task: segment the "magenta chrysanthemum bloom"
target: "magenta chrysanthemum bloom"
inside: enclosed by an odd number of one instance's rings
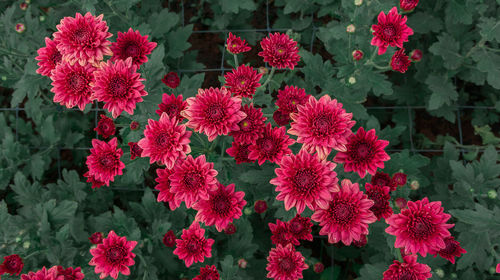
[[[130,149],[130,155],[131,160],[133,160],[137,157],[141,157],[141,156],[143,149],[139,146],[137,142],[129,142],[128,145]]]
[[[408,255],[403,257],[404,262],[402,263],[396,260],[389,267],[383,274],[383,280],[399,280],[403,279],[418,280],[425,280],[431,278],[432,274],[430,273],[431,269],[428,265],[417,263],[417,255]]]
[[[391,199],[390,192],[390,187],[386,186],[372,185],[366,182],[365,186],[366,190],[366,194],[370,200],[374,200],[374,205],[369,209],[374,213],[378,220],[383,218],[387,219],[393,214],[393,210],[390,206],[389,201]]]
[[[226,149],[226,153],[235,159],[236,163],[239,164],[246,162],[252,162],[255,160],[249,160],[248,156],[250,152],[249,148],[252,144],[241,144],[233,140],[231,148]]]
[[[244,65],[240,65],[237,69],[233,69],[232,72],[229,72],[224,75],[225,81],[225,85],[233,96],[238,96],[243,97],[252,98],[255,93],[256,89],[261,85],[259,82],[263,74],[260,74],[251,67]]]
[[[296,237],[292,235],[292,234],[289,229],[289,224],[277,219],[276,224],[270,223],[268,223],[269,228],[272,234],[271,238],[272,244],[285,246],[290,243],[294,245],[299,245],[300,243]]]
[[[128,57],[127,61],[119,60],[114,63],[109,60],[105,63],[101,63],[100,68],[95,73],[94,97],[100,102],[105,102],[104,108],[112,113],[113,118],[117,118],[124,110],[132,116],[137,103],[143,101],[142,96],[146,96],[148,93],[144,90],[144,86],[142,82],[141,74],[136,72],[138,68],[132,64],[132,59]]]
[[[408,41],[408,37],[413,34],[413,30],[406,25],[407,17],[405,16],[403,17],[399,15],[396,7],[393,7],[387,15],[382,11],[378,16],[378,25],[372,25],[373,33],[374,36],[370,44],[378,47],[378,54],[381,55],[385,53],[389,45],[393,47],[398,46],[396,47],[403,48],[403,43]]]
[[[180,200],[175,200],[174,193],[170,192],[171,186],[171,180],[168,178],[174,173],[173,169],[169,169],[157,169],[156,172],[158,176],[155,180],[158,184],[155,187],[156,190],[159,190],[159,193],[157,199],[158,202],[168,202],[171,210],[174,210],[180,206]]]
[[[162,239],[163,244],[167,247],[174,247],[176,243],[175,240],[176,240],[176,236],[173,230],[169,230],[164,236]]]
[[[89,250],[93,257],[88,264],[95,267],[95,273],[100,275],[100,280],[108,276],[117,279],[119,273],[126,275],[130,275],[130,271],[129,266],[135,265],[135,254],[131,252],[137,244],[137,241],[128,241],[126,237],[119,237],[112,229],[108,234],[107,238],[103,239],[103,243],[99,244],[95,248]]]
[[[204,235],[206,231],[200,227],[199,223],[195,222],[187,229],[183,229],[182,233],[181,238],[176,240],[177,248],[172,252],[180,258],[178,259],[184,260],[186,267],[190,267],[193,263],[200,262],[204,262],[205,257],[209,258],[212,256],[211,252],[214,241],[213,239],[206,239]]]
[[[112,119],[101,113],[100,118],[96,128],[94,128],[94,132],[95,131],[104,138],[106,138],[106,139],[115,134],[115,125]]]
[[[139,68],[142,64],[148,61],[147,55],[151,54],[154,49],[157,45],[157,43],[148,41],[148,35],[142,36],[138,30],[134,31],[131,27],[127,32],[118,32],[118,34],[116,42],[112,43],[110,48],[113,54],[110,60],[125,60],[130,57],[132,59],[132,63]]]
[[[52,87],[51,91],[55,94],[53,99],[53,101],[69,108],[73,108],[74,106],[78,106],[80,110],[84,110],[86,105],[92,102],[92,88],[91,84],[95,81],[94,74],[95,69],[90,63],[83,66],[78,64],[72,65],[66,62],[63,62],[58,64],[52,72]]]
[[[192,132],[186,130],[186,126],[183,124],[179,124],[179,121],[175,118],[170,118],[166,112],[161,115],[159,122],[148,118],[148,123],[144,132],[145,137],[140,140],[138,144],[143,150],[141,157],[150,157],[150,164],[155,162],[163,164],[170,169],[172,169],[177,159],[184,159],[191,151],[190,145],[189,145]]]
[[[0,275],[8,273],[12,276],[15,275],[19,275],[22,271],[24,264],[22,259],[19,255],[15,254],[12,255],[4,256],[4,260],[2,264],[0,264]]]
[[[92,189],[96,188],[100,188],[100,187],[105,185],[106,183],[97,179],[95,176],[96,175],[90,175],[88,171],[82,175],[86,178],[87,178],[86,182],[91,184]]]
[[[448,229],[455,225],[445,223],[450,219],[450,215],[445,213],[440,201],[433,202],[429,202],[428,198],[423,199],[415,202],[409,201],[407,205],[409,207],[402,210],[400,214],[395,214],[385,220],[389,226],[385,231],[389,234],[396,236],[395,247],[400,248],[404,247],[406,254],[414,254],[418,253],[425,257],[428,252],[438,251],[446,247],[444,238],[449,237],[450,233]]]
[[[230,184],[227,186],[218,183],[217,189],[208,192],[208,200],[203,199],[199,200],[192,208],[198,211],[195,218],[195,221],[199,221],[204,223],[208,226],[215,225],[218,232],[220,232],[228,226],[234,219],[238,219],[242,214],[242,209],[247,203],[243,198],[245,194],[243,191],[235,192],[235,184]]]
[[[217,190],[217,181],[215,176],[219,173],[213,168],[214,164],[206,161],[205,155],[201,155],[195,159],[190,155],[188,158],[175,166],[173,174],[169,176],[171,186],[170,190],[174,195],[177,205],[184,201],[187,208],[191,208],[194,203],[201,199],[208,200],[209,198],[209,191]]]
[[[394,174],[393,173],[392,181],[399,186],[404,186],[406,184],[407,180],[407,175],[401,172],[399,172]]]
[[[242,40],[241,38],[234,35],[230,32],[226,42],[226,47],[229,52],[233,54],[237,54],[250,51],[252,47],[248,46],[248,45],[244,39]]]
[[[468,252],[460,246],[460,242],[456,241],[453,236],[449,236],[444,239],[445,246],[446,247],[436,252],[430,252],[435,258],[438,254],[442,257],[448,260],[453,264],[455,264],[455,257],[459,257],[463,254],[464,254]]]
[[[66,268],[64,268],[61,266],[56,266],[57,268],[57,278],[55,279],[62,280],[80,280],[84,279],[85,275],[81,272],[81,268],[80,267],[74,268],[70,267]]]
[[[400,0],[400,8],[405,11],[412,11],[418,4],[419,0]]]
[[[95,139],[92,140],[93,149],[90,149],[91,154],[87,158],[86,163],[89,170],[88,174],[88,178],[93,178],[98,181],[102,182],[107,186],[109,186],[109,182],[114,180],[115,176],[123,174],[122,170],[125,168],[125,164],[119,158],[124,154],[121,148],[117,149],[117,138],[113,138],[108,143]]]
[[[347,139],[352,133],[351,128],[356,122],[352,120],[352,113],[348,113],[342,108],[342,104],[338,103],[336,99],[331,99],[329,95],[324,95],[318,100],[311,95],[308,101],[303,105],[298,105],[298,112],[289,114],[293,121],[291,127],[288,131],[289,134],[297,136],[297,143],[303,143],[302,148],[311,153],[317,152],[321,159],[326,159],[332,149],[339,151],[346,151]]]
[[[333,200],[325,207],[319,207],[311,217],[315,221],[320,223],[321,228],[320,235],[328,235],[328,239],[330,243],[336,243],[341,241],[346,245],[350,245],[355,240],[360,240],[363,235],[368,235],[368,225],[378,220],[370,209],[375,203],[367,197],[359,188],[358,183],[351,183],[349,179],[344,179],[341,184],[340,191],[333,193]]]
[[[269,122],[265,128],[262,137],[256,140],[255,144],[253,144],[249,147],[250,151],[248,158],[252,160],[258,160],[259,165],[261,165],[267,160],[273,163],[279,163],[284,156],[291,153],[289,146],[293,144],[295,141],[289,137],[286,133],[285,127],[273,128]]]
[[[94,233],[88,238],[91,243],[95,245],[102,243],[103,237],[103,236],[101,232],[96,232]]]
[[[263,39],[260,44],[263,50],[257,54],[263,58],[265,63],[266,61],[271,66],[279,69],[290,68],[292,71],[299,61],[300,57],[298,53],[299,49],[296,42],[290,38],[287,34],[274,33]]]
[[[260,214],[264,213],[267,209],[268,208],[267,203],[266,201],[262,200],[256,200],[254,204],[254,211],[259,214]]]
[[[385,140],[377,140],[374,128],[366,132],[361,126],[356,133],[347,138],[346,151],[339,151],[334,158],[334,161],[338,163],[343,163],[345,172],[357,172],[361,178],[364,178],[367,172],[372,175],[375,175],[377,168],[384,169],[384,162],[390,159],[389,155],[385,152],[384,148],[390,143]]]
[[[394,54],[391,59],[391,63],[390,64],[392,69],[401,73],[405,73],[408,69],[411,63],[411,61],[408,56],[408,55],[405,54],[405,49],[401,49],[394,53]]]
[[[389,186],[391,191],[395,191],[397,189],[397,185],[395,181],[391,178],[389,174],[379,171],[377,171],[374,176],[372,176],[371,180],[371,184],[374,185],[383,186]]]
[[[276,185],[276,192],[279,192],[276,199],[280,201],[284,201],[285,207],[287,211],[296,206],[298,215],[302,213],[306,207],[314,211],[318,206],[327,207],[328,202],[332,200],[332,193],[339,191],[337,174],[332,170],[337,166],[332,162],[319,159],[316,155],[312,155],[302,149],[297,155],[293,155],[285,156],[279,163],[280,167],[275,169],[277,177],[270,180],[271,184]]]
[[[277,125],[280,126],[285,126],[289,124],[291,119],[288,112],[287,114],[279,109],[273,113],[273,118]]]
[[[300,252],[297,252],[294,247],[290,244],[283,246],[278,244],[276,248],[272,248],[267,259],[268,263],[266,269],[268,271],[267,278],[271,278],[277,280],[284,280],[301,279],[303,278],[302,271],[309,268],[305,263],[305,259]]]
[[[304,89],[293,86],[287,86],[282,90],[278,90],[278,94],[277,99],[275,105],[279,107],[279,110],[286,114],[292,113],[294,112],[298,112],[298,106],[306,103],[310,95],[307,95]]]
[[[239,130],[238,123],[247,116],[241,109],[241,98],[235,97],[231,97],[231,93],[225,88],[211,88],[207,89],[199,89],[197,96],[186,99],[188,106],[181,114],[189,121],[185,124],[189,127],[193,128],[195,132],[203,133],[207,135],[209,141],[213,141],[218,135],[228,135],[229,132]]]
[[[156,110],[156,112],[160,117],[164,111],[166,113],[168,114],[170,118],[176,117],[179,121],[181,121],[185,118],[180,114],[187,106],[187,102],[183,100],[183,96],[181,95],[177,96],[177,97],[173,94],[169,95],[165,92],[162,97],[162,101],[163,102],[158,105],[159,109]]]
[[[25,274],[21,275],[21,280],[58,280],[57,275],[57,267],[55,266],[48,269],[45,268],[47,267],[43,267],[42,269],[35,272],[30,271],[28,274]]]
[[[37,73],[45,76],[50,77],[52,72],[56,67],[62,60],[62,56],[57,48],[57,44],[52,40],[46,36],[45,41],[45,46],[37,50],[38,56],[34,58],[39,61],[37,64],[40,67],[36,71]]]
[[[422,51],[418,49],[413,50],[410,54],[410,58],[412,62],[418,62],[422,59],[423,55]]]
[[[57,44],[57,48],[63,56],[63,60],[69,61],[72,65],[77,62],[83,66],[87,63],[96,64],[103,60],[103,55],[112,55],[110,48],[110,43],[107,39],[113,35],[108,32],[108,27],[103,18],[102,14],[96,17],[88,11],[83,17],[80,13],[76,13],[75,18],[69,17],[64,17],[56,27],[58,31],[53,34],[54,40]]]
[[[178,87],[180,83],[180,79],[176,72],[170,72],[166,74],[161,80],[165,85],[173,89],[177,88]]]
[[[192,279],[194,280],[219,280],[220,278],[220,276],[215,265],[209,266],[211,265],[208,265],[204,267],[200,267],[200,274],[197,276]]]
[[[302,217],[298,214],[288,222],[289,226],[289,231],[291,235],[295,238],[299,240],[305,240],[312,241],[313,237],[311,233],[313,224],[312,225],[311,218],[307,217]]]
[[[240,130],[232,131],[229,135],[233,136],[235,142],[242,144],[252,144],[256,142],[256,140],[262,137],[265,126],[264,122],[268,119],[263,116],[262,110],[259,108],[255,108],[251,105],[245,104],[241,109],[247,116],[238,123],[239,129]]]

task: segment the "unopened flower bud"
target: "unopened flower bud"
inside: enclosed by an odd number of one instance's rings
[[[24,11],[28,8],[28,4],[26,2],[22,2],[21,4],[20,2],[20,9]]]
[[[314,264],[313,268],[314,272],[318,274],[324,271],[324,265],[320,262],[318,262]]]
[[[352,56],[354,60],[358,61],[362,59],[364,54],[361,50],[355,50],[352,52]]]
[[[356,78],[354,76],[350,76],[352,77],[349,77],[348,81],[351,85],[356,83]]]
[[[494,190],[489,190],[488,193],[488,197],[492,199],[496,199],[497,197],[497,192]]]
[[[354,4],[357,6],[358,6],[362,5],[363,1],[364,0],[354,0]]]
[[[248,207],[244,208],[244,214],[247,215],[251,215],[252,213],[252,209]]]
[[[23,248],[26,249],[28,249],[30,246],[30,242],[29,241],[25,241],[23,244]]]
[[[413,50],[410,54],[410,59],[414,62],[418,62],[422,59],[423,55],[422,51],[418,49]]]
[[[410,185],[410,188],[413,190],[418,190],[420,186],[418,181],[417,180],[413,180]]]
[[[16,32],[21,33],[23,33],[24,32],[26,28],[24,24],[20,23],[17,23],[15,27]]]
[[[1,77],[2,81],[6,81],[7,79],[7,77],[5,76],[3,76]]]
[[[445,272],[440,268],[438,268],[435,270],[435,274],[440,278],[443,278],[445,276]]]
[[[44,17],[46,16],[41,15],[39,18],[40,22],[44,22],[46,18]]]
[[[243,259],[239,259],[238,262],[238,266],[243,269],[245,269],[247,266],[248,262],[244,259],[242,258]]]
[[[349,33],[354,33],[356,29],[354,25],[352,24],[351,24],[347,26],[346,31]]]
[[[267,68],[265,67],[259,67],[259,73],[264,75],[268,73],[269,72]]]

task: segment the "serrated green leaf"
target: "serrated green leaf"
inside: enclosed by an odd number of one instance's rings
[[[192,24],[180,27],[174,31],[170,32],[169,36],[167,38],[167,47],[168,49],[167,56],[173,58],[178,58],[182,56],[184,51],[188,49],[192,45],[187,41],[192,32],[193,26]]]
[[[429,49],[433,54],[441,56],[443,58],[444,66],[449,69],[456,69],[462,64],[463,58],[459,53],[460,48],[460,44],[450,35],[446,33],[442,33],[438,38],[438,42],[434,43]]]
[[[480,21],[481,21],[478,25],[478,26],[481,30],[480,31],[481,36],[486,40],[490,41],[495,40],[500,43],[500,22],[498,19],[492,18],[481,18]]]
[[[441,75],[431,74],[425,81],[432,93],[431,98],[430,96],[429,102],[428,109],[433,110],[437,109],[441,107],[445,104],[450,105],[458,99],[458,94],[456,91],[455,87],[447,77]]]
[[[483,48],[480,49],[472,53],[472,57],[477,63],[477,69],[483,72],[487,73],[487,80],[490,85],[497,89],[500,89],[500,79],[497,77],[500,77],[500,56],[494,53]]]

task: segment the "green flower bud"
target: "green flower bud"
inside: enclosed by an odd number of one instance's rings
[[[497,192],[494,190],[489,190],[488,193],[488,197],[492,199],[496,199],[497,197]]]

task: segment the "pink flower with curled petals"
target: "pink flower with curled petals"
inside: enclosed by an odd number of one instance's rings
[[[420,0],[400,0],[400,8],[405,11],[407,12],[411,11],[418,5],[419,1]]]
[[[141,156],[144,157],[150,157],[150,164],[155,162],[163,164],[170,169],[173,167],[177,159],[184,159],[191,151],[190,145],[189,145],[192,132],[186,130],[186,126],[183,124],[179,124],[179,121],[175,118],[170,118],[167,113],[162,113],[159,121],[149,119],[144,132],[145,137],[139,140],[138,144],[143,150]]]
[[[56,266],[57,270],[57,274],[56,279],[61,280],[80,280],[84,279],[85,275],[81,272],[81,268],[79,267],[75,268],[71,267],[65,268],[61,266]]]
[[[299,49],[296,42],[292,39],[286,34],[278,33],[274,33],[263,39],[260,44],[263,50],[257,54],[263,58],[265,62],[269,63],[270,66],[280,69],[288,68],[293,70],[294,68],[300,60]]]
[[[255,93],[256,89],[261,85],[259,82],[263,74],[260,74],[250,66],[241,65],[237,68],[232,70],[224,75],[225,81],[225,85],[228,89],[234,96],[238,96],[243,97],[252,98]]]
[[[310,267],[305,263],[305,259],[300,252],[297,252],[294,247],[290,244],[283,246],[279,244],[275,248],[271,249],[267,258],[268,263],[265,270],[269,271],[266,278],[271,278],[277,280],[283,280],[302,279],[303,277],[302,271]]]
[[[226,47],[229,52],[233,54],[237,54],[250,51],[251,47],[247,44],[245,40],[238,37],[229,32],[229,35],[226,42]]]
[[[397,71],[401,73],[405,73],[408,69],[408,68],[411,64],[411,61],[409,57],[405,53],[405,49],[401,49],[397,51],[396,51],[393,56],[392,56],[390,65],[391,65],[392,70]]]
[[[53,86],[51,90],[54,94],[53,101],[69,108],[72,108],[76,106],[83,111],[86,105],[91,103],[93,99],[92,92],[93,92],[92,85],[95,80],[94,73],[96,69],[92,65],[88,64],[82,65],[78,64],[72,65],[64,61],[59,63],[53,71],[51,77],[52,81],[51,85]]]
[[[108,138],[113,135],[115,134],[115,125],[112,119],[108,117],[104,114],[100,114],[100,118],[96,128],[94,128],[94,132],[95,131],[104,138]]]
[[[159,190],[159,193],[157,199],[158,202],[168,202],[169,206],[172,211],[180,206],[180,200],[175,200],[174,193],[171,192],[171,183],[170,176],[174,173],[173,169],[164,168],[166,169],[157,169],[156,172],[158,177],[154,180],[158,183],[155,187],[156,190]]]
[[[28,274],[23,274],[20,279],[23,280],[57,280],[57,267],[55,266],[48,269],[44,266],[42,269],[35,272],[30,271]]]
[[[38,61],[37,65],[40,67],[35,71],[39,74],[49,77],[51,77],[51,73],[62,60],[62,56],[58,49],[57,50],[57,45],[54,41],[47,37],[45,37],[45,46],[37,50],[38,56],[34,58]]]
[[[24,264],[23,260],[20,256],[16,254],[11,254],[13,255],[3,256],[4,260],[2,264],[0,264],[0,275],[8,273],[12,276],[14,275],[18,276],[22,271]]]
[[[312,241],[313,237],[311,233],[313,224],[312,225],[311,218],[307,217],[302,217],[298,214],[288,222],[290,234],[295,238],[299,240],[303,240]]]
[[[228,226],[234,219],[238,219],[242,214],[242,209],[247,203],[243,198],[245,194],[243,191],[235,192],[235,185],[230,183],[227,187],[219,183],[217,185],[217,189],[208,192],[208,200],[200,199],[192,208],[198,211],[195,218],[195,221],[199,221],[204,223],[208,226],[215,225],[218,232],[220,232]]]
[[[428,198],[416,201],[408,201],[406,209],[402,209],[400,214],[394,214],[385,220],[389,226],[385,229],[386,233],[396,236],[395,248],[404,248],[406,254],[414,254],[418,253],[424,257],[430,252],[438,251],[446,247],[444,239],[452,234],[448,230],[455,225],[446,223],[452,216],[445,213],[440,201],[433,202],[429,202]]]
[[[311,153],[317,152],[321,159],[325,159],[330,153],[332,149],[339,151],[346,151],[347,139],[352,133],[351,129],[356,122],[352,120],[352,113],[348,113],[342,108],[342,104],[338,103],[336,99],[331,99],[329,95],[324,95],[318,100],[311,95],[304,105],[298,105],[298,112],[289,114],[293,121],[291,127],[288,131],[289,134],[297,136],[297,143],[303,143],[302,148]]]
[[[93,148],[89,150],[91,154],[87,157],[86,164],[89,170],[86,177],[92,180],[103,183],[108,187],[110,181],[114,181],[114,177],[118,175],[122,175],[125,164],[119,158],[124,154],[121,148],[117,149],[118,142],[116,136],[107,143],[96,139],[91,140]]]
[[[406,25],[407,17],[405,16],[403,17],[399,15],[396,7],[393,7],[387,15],[382,11],[378,16],[378,25],[372,25],[373,34],[374,36],[371,42],[371,45],[378,47],[378,55],[384,54],[389,46],[403,48],[403,43],[408,41],[408,37],[413,34],[413,30]]]
[[[178,259],[184,260],[186,267],[190,267],[194,263],[199,262],[203,262],[205,258],[209,258],[212,257],[211,250],[214,243],[214,239],[206,239],[204,235],[205,234],[205,230],[201,228],[198,222],[193,222],[188,230],[184,229],[182,231],[181,239],[176,239],[176,249],[172,252],[180,258]]]
[[[249,160],[258,160],[258,164],[261,165],[267,160],[273,163],[277,163],[286,155],[291,153],[289,146],[293,144],[295,141],[289,137],[286,133],[285,127],[273,128],[269,122],[265,128],[262,136],[253,144],[249,148],[250,152],[248,156]]]
[[[342,241],[345,245],[349,245],[354,241],[363,239],[363,235],[368,235],[368,225],[378,220],[370,209],[373,206],[374,202],[368,198],[363,192],[359,190],[359,184],[353,183],[348,179],[344,179],[341,184],[340,191],[333,193],[333,200],[325,207],[319,207],[310,218],[315,221],[320,223],[321,228],[320,235],[328,235],[328,242],[335,243]]]
[[[183,200],[185,203],[187,208],[191,208],[193,204],[197,203],[200,199],[209,200],[209,192],[217,189],[217,181],[215,177],[218,173],[215,169],[213,169],[214,164],[206,161],[205,155],[201,155],[194,159],[190,154],[186,159],[175,166],[173,174],[169,176],[171,186],[170,190],[174,195],[175,202],[178,206]]]
[[[93,257],[88,264],[95,267],[95,273],[100,275],[100,280],[108,276],[117,279],[119,273],[126,275],[130,275],[130,270],[129,266],[133,266],[135,263],[134,259],[135,255],[132,251],[137,244],[137,241],[128,241],[126,237],[118,236],[112,229],[100,245],[99,243],[96,248],[90,249],[90,252]]]
[[[339,191],[337,174],[333,170],[337,165],[333,163],[325,160],[320,160],[316,155],[312,155],[302,149],[297,155],[291,155],[283,157],[279,164],[280,167],[275,169],[276,178],[271,179],[270,183],[276,186],[276,192],[278,192],[276,199],[284,202],[287,211],[294,207],[296,208],[298,214],[302,213],[306,207],[314,211],[319,206],[326,207],[332,199],[332,193]]]
[[[166,113],[168,114],[170,118],[176,117],[179,121],[181,121],[185,118],[180,114],[187,106],[187,102],[183,100],[183,96],[178,94],[177,98],[174,94],[169,95],[165,92],[162,97],[162,101],[163,102],[158,105],[159,109],[156,110],[156,112],[160,117],[164,111]]]
[[[356,133],[347,138],[346,151],[339,151],[334,158],[335,162],[344,164],[344,172],[357,172],[362,179],[368,173],[375,176],[377,168],[384,169],[384,162],[390,159],[384,148],[390,143],[385,140],[378,140],[374,128],[366,132],[361,126]]]
[[[285,114],[293,113],[298,111],[298,106],[306,103],[310,95],[306,94],[304,89],[293,86],[287,86],[282,90],[278,90],[278,94],[277,99],[275,105],[279,107],[279,110]]]
[[[197,96],[186,99],[188,106],[181,114],[189,121],[186,124],[187,127],[194,129],[194,131],[202,133],[208,136],[208,140],[213,141],[219,135],[228,135],[229,132],[239,130],[238,123],[247,116],[241,109],[241,98],[235,97],[231,97],[231,93],[225,88],[211,88],[207,89],[199,89]]]
[[[197,276],[192,279],[194,280],[219,280],[220,278],[219,271],[218,273],[217,269],[215,265],[210,266],[208,265],[204,267],[200,267],[200,274]]]
[[[276,223],[277,224],[269,223],[268,224],[269,228],[272,234],[271,238],[272,244],[285,246],[288,244],[299,245],[300,243],[296,237],[291,233],[289,228],[289,224],[278,219],[277,218]]]
[[[157,43],[148,41],[148,35],[142,36],[138,30],[134,31],[131,27],[127,32],[118,32],[118,34],[116,42],[112,43],[110,48],[113,54],[111,60],[125,60],[130,57],[132,59],[132,63],[139,68],[142,64],[148,61],[147,55],[151,54],[154,49],[157,45]]]
[[[459,257],[463,254],[467,253],[467,251],[460,246],[460,242],[456,241],[453,236],[449,236],[444,239],[445,247],[445,248],[438,250],[440,251],[430,252],[435,258],[438,254],[442,257],[448,260],[453,264],[455,264],[455,257]]]
[[[248,156],[250,152],[249,148],[252,144],[241,144],[233,140],[231,148],[226,149],[226,153],[235,159],[237,165],[245,162],[252,162],[255,160],[249,160]]]
[[[242,144],[252,144],[256,142],[263,134],[265,126],[264,122],[268,119],[263,116],[262,110],[259,108],[254,108],[253,105],[249,105],[245,104],[241,109],[247,116],[238,123],[239,129],[235,131],[231,131],[229,135],[233,136],[235,142]]]
[[[402,263],[396,260],[394,262],[383,274],[383,280],[399,280],[403,279],[420,280],[425,280],[431,278],[432,274],[430,273],[431,269],[428,265],[417,263],[417,255],[408,255],[403,257],[404,262]]]
[[[112,55],[110,48],[111,42],[107,39],[113,35],[108,31],[108,27],[103,18],[102,14],[96,17],[88,11],[83,17],[80,13],[76,13],[75,17],[64,17],[56,27],[58,31],[53,34],[54,39],[60,52],[65,60],[72,64],[78,63],[83,66],[87,63],[96,64],[103,60],[104,55]]]
[[[393,210],[390,206],[389,201],[391,199],[390,192],[390,187],[386,186],[372,185],[366,182],[365,186],[366,190],[366,194],[368,198],[374,201],[374,205],[369,209],[374,213],[378,220],[383,218],[387,219],[393,214]]]
[[[371,184],[374,185],[382,186],[386,186],[390,187],[391,192],[396,190],[398,185],[396,183],[390,176],[389,174],[379,171],[377,171],[374,176],[372,176],[371,180]]]

